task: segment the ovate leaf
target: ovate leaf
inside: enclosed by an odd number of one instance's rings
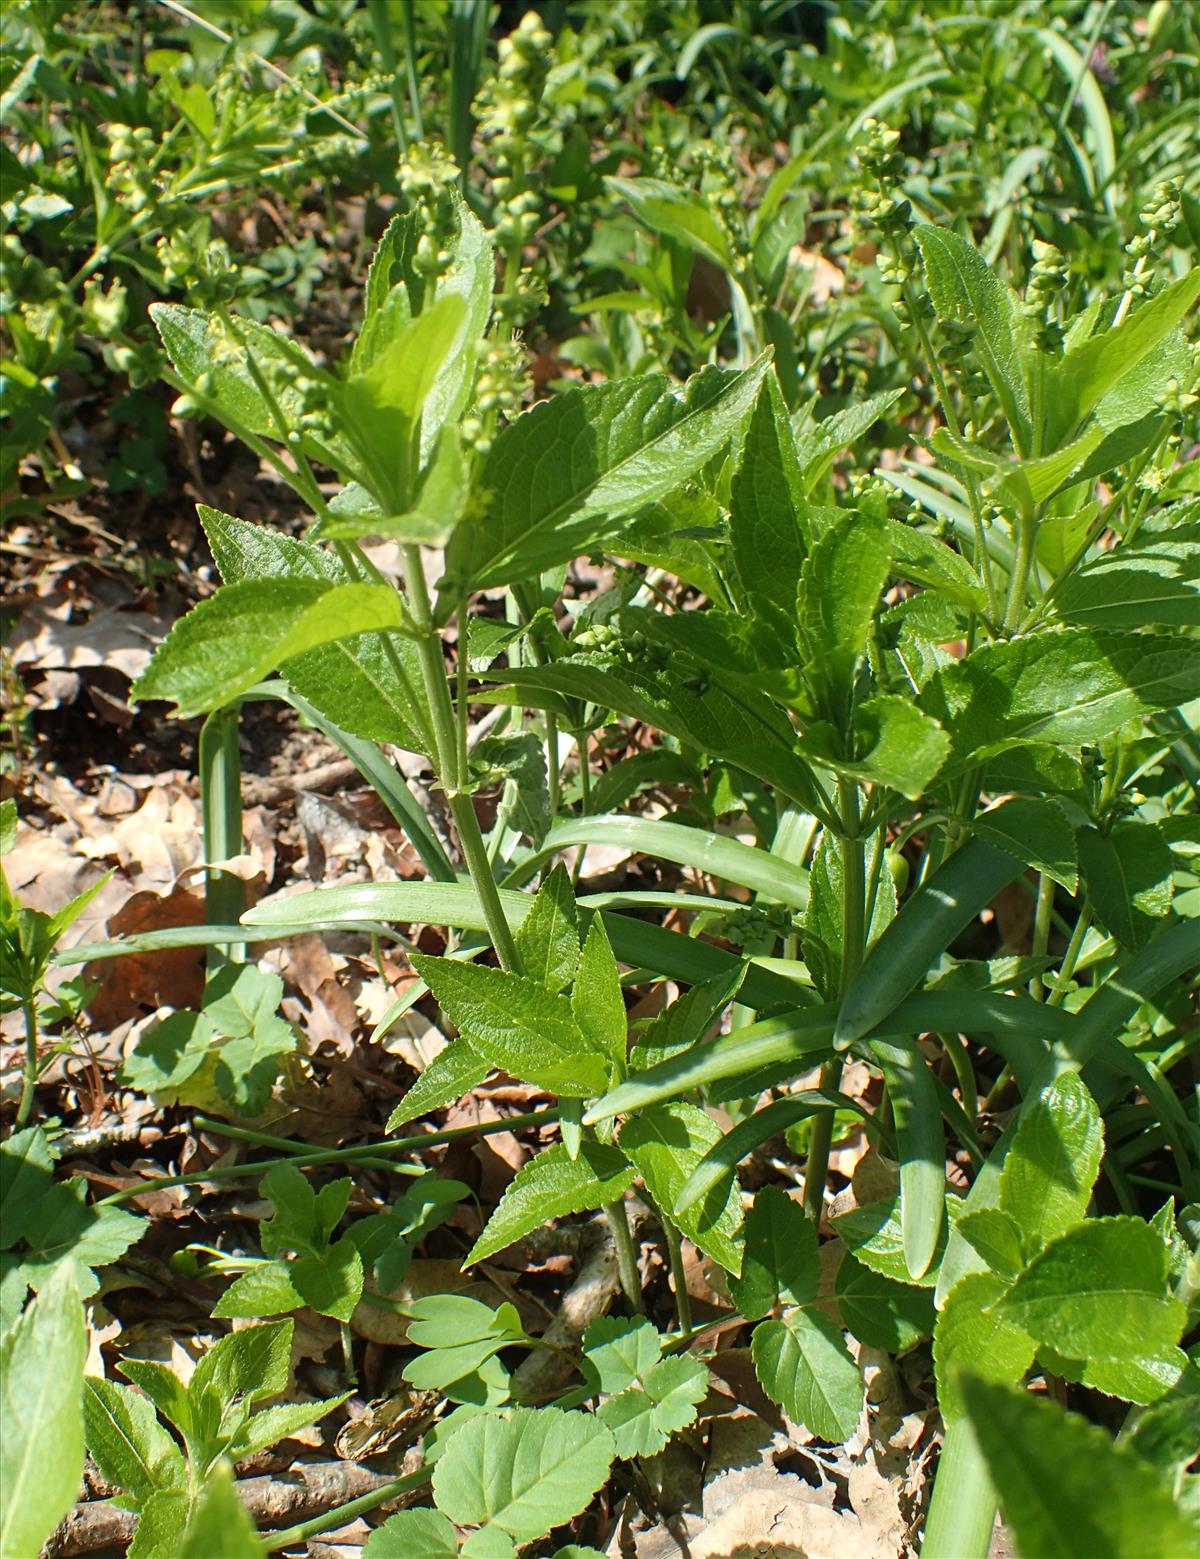
[[[416,1118],[430,1113],[462,1097],[486,1078],[493,1066],[476,1053],[465,1039],[459,1038],[437,1054],[393,1111],[385,1129],[390,1132]]]
[[[970,243],[947,229],[919,224],[913,232],[920,249],[930,296],[941,321],[974,327],[972,342],[1013,433],[1018,448],[1025,452],[1029,447],[1031,420],[1023,369],[1024,352],[1021,340],[1019,304],[1015,294],[989,267],[981,254]]]
[[[831,718],[848,706],[856,664],[866,647],[867,637],[890,567],[887,527],[883,522],[852,512],[824,532],[804,563],[797,601],[798,624],[808,660],[807,676],[818,691]]]
[[[780,1299],[790,1305],[805,1305],[815,1297],[818,1278],[818,1245],[815,1227],[799,1205],[778,1186],[761,1186],[745,1219],[745,1242],[740,1276],[728,1279],[730,1294],[741,1313],[750,1321],[765,1315]]]
[[[977,835],[999,849],[1006,850],[1018,860],[1051,877],[1073,894],[1078,886],[1078,866],[1074,832],[1062,807],[1056,801],[1014,798],[992,811],[979,814],[971,825]]]
[[[764,378],[741,445],[730,488],[730,532],[738,573],[748,599],[769,599],[791,616],[806,550],[806,516],[794,435],[774,372]]]
[[[932,1295],[929,1290],[895,1282],[863,1265],[847,1253],[839,1264],[836,1282],[836,1298],[843,1323],[856,1339],[869,1346],[897,1354],[905,1352],[933,1330],[935,1314]]]
[[[1103,1127],[1096,1104],[1078,1074],[1068,1073],[1059,1077],[1023,1106],[1015,1135],[1002,1167],[999,1185],[999,1208],[1017,1229],[1027,1258],[1034,1255],[1053,1239],[1078,1223],[1086,1212],[1103,1151]],[[1004,1239],[1003,1233],[994,1232],[994,1238]],[[969,1229],[963,1232],[975,1244]]]
[[[837,1327],[820,1311],[797,1309],[788,1312],[782,1320],[761,1321],[752,1335],[752,1356],[759,1381],[772,1400],[778,1403],[793,1422],[800,1424],[821,1438],[837,1444],[847,1439],[856,1428],[864,1402],[858,1370]]]
[[[699,1162],[723,1134],[715,1121],[697,1106],[680,1100],[644,1108],[624,1123],[619,1137],[621,1148],[633,1161],[657,1207],[667,1216],[667,1210],[675,1207],[681,1189]],[[740,1194],[735,1177],[730,1173],[700,1200],[692,1203],[681,1213],[670,1215],[681,1231],[709,1256],[734,1274],[740,1271],[742,1256],[740,1240],[742,1217]]]
[[[553,870],[540,887],[528,914],[514,934],[524,973],[554,992],[561,991],[572,981],[579,958],[579,942],[574,890],[565,867],[560,863]]]
[[[504,1415],[489,1412],[468,1422],[452,1437],[435,1466],[432,1483],[438,1508],[459,1526],[496,1525],[517,1543],[529,1543],[579,1513],[605,1481],[616,1449],[610,1431],[589,1414],[550,1407],[535,1409],[518,1406]]]
[[[396,634],[367,633],[325,644],[292,658],[285,669],[289,683],[341,729],[368,740],[391,742],[412,751],[428,753],[433,745],[423,691],[418,648],[413,640]],[[350,573],[334,551],[236,519],[201,505],[198,511],[213,555],[226,584],[258,579],[315,579],[337,584],[354,582]]]
[[[1023,1270],[998,1306],[1000,1316],[1068,1358],[1120,1360],[1125,1357],[1164,1352],[1178,1343],[1187,1317],[1184,1305],[1167,1291],[1167,1249],[1158,1233],[1139,1218],[1121,1216],[1086,1220],[1053,1241]]]
[[[1072,746],[1097,742],[1131,719],[1188,701],[1200,683],[1200,640],[1148,633],[1132,635],[1069,628],[988,645],[936,673],[922,691],[920,704],[949,731],[953,742],[952,773],[967,764],[1025,742]]]
[[[194,1504],[181,1540],[174,1551],[180,1559],[260,1559],[262,1548],[248,1511],[236,1493],[232,1466],[223,1459],[209,1472],[204,1486]]]
[[[611,1056],[620,1073],[625,1067],[627,1051],[627,1015],[617,965],[601,917],[593,917],[580,957],[571,996],[573,1013],[579,1026],[594,1048]]]
[[[64,1267],[53,1275],[0,1344],[0,1559],[33,1559],[74,1500],[83,1470],[82,1378],[87,1346],[82,1305],[72,1271]]]
[[[1091,904],[1097,918],[1123,947],[1139,948],[1154,934],[1156,923],[1169,912],[1173,896],[1176,861],[1159,827],[1147,822],[1131,821],[1117,824],[1107,834],[1090,827],[1081,830],[1078,837],[1080,858]]]
[[[622,521],[680,486],[723,446],[751,405],[767,366],[765,358],[739,375],[708,368],[692,378],[679,397],[664,377],[650,376],[578,388],[537,405],[509,425],[494,441],[482,469],[479,485],[493,496],[485,516],[459,527],[448,554],[448,565],[460,589],[490,587],[529,577],[618,536]]]
[[[133,688],[135,698],[172,700],[182,718],[225,706],[290,658],[330,642],[373,631],[400,628],[403,620],[399,597],[390,586],[358,583],[338,585],[297,579],[224,585],[214,596],[202,602],[177,623]]]
[[[1134,1452],[1115,1446],[1103,1430],[1045,1400],[966,1375],[960,1387],[963,1406],[999,1496],[1004,1517],[1023,1555],[1084,1554],[1100,1559],[1145,1559],[1149,1555],[1185,1555],[1193,1552],[1200,1538],[1200,1528],[1188,1520],[1174,1501],[1167,1485]]]
[[[519,1170],[466,1259],[464,1267],[483,1260],[551,1220],[620,1200],[636,1176],[622,1152],[594,1141],[583,1140],[577,1157],[571,1160],[564,1145],[558,1143],[543,1151]]]
[[[965,1369],[988,1381],[1017,1385],[1033,1362],[1036,1342],[995,1305],[1006,1289],[1003,1281],[992,1273],[973,1272],[962,1277],[950,1291],[934,1329],[934,1361],[938,1387],[938,1402],[944,1420],[948,1423],[963,1415],[964,1407],[958,1391],[958,1375]]]
[[[406,1510],[393,1515],[371,1533],[363,1550],[363,1559],[457,1559],[459,1548],[455,1529],[443,1514],[430,1510]]]
[[[418,954],[412,960],[448,1016],[463,1031],[475,1053],[515,1076],[568,1097],[588,1097],[604,1091],[609,1073],[609,1061],[593,1050],[575,1020],[568,999],[528,977],[503,972],[498,969]]]
[[[89,1377],[84,1380],[84,1428],[87,1447],[104,1477],[128,1493],[138,1507],[159,1489],[186,1489],[186,1467],[179,1447],[159,1421],[152,1402],[141,1392],[104,1378]]]

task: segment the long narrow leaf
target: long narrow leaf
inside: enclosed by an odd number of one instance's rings
[[[909,1274],[915,1282],[924,1276],[934,1255],[942,1227],[945,1193],[945,1150],[940,1104],[932,1073],[912,1040],[906,1044],[876,1039],[870,1048],[887,1081],[894,1116],[900,1171],[900,1198],[903,1251]]]
[[[544,859],[570,846],[596,844],[671,861],[751,889],[775,901],[803,910],[808,903],[808,874],[804,870],[773,855],[713,831],[662,821],[611,814],[564,821],[549,832],[537,852],[536,860]]]
[[[824,1110],[846,1109],[856,1112],[878,1130],[878,1123],[858,1102],[835,1090],[812,1089],[801,1091],[774,1102],[755,1112],[723,1136],[705,1155],[685,1183],[676,1200],[674,1210],[677,1215],[702,1198],[760,1144],[783,1131],[789,1126]]]

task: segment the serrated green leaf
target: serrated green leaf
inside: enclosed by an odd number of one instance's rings
[[[734,273],[737,265],[727,230],[713,208],[688,191],[660,178],[645,177],[631,178],[611,176],[604,180],[608,188],[617,198],[628,203],[641,221],[653,231],[675,240],[727,273]]]
[[[177,622],[132,690],[135,699],[173,701],[181,718],[224,707],[291,658],[331,642],[368,632],[402,627],[403,615],[399,598],[391,586],[353,583],[338,585],[299,579],[280,579],[272,582],[254,581],[224,586]]]
[[[53,1162],[44,1130],[38,1126],[15,1132],[0,1144],[0,1249],[10,1249],[27,1236],[27,1231],[37,1225],[43,1200],[53,1184]]]
[[[342,1403],[350,1395],[347,1391],[340,1396],[321,1402],[286,1403],[267,1408],[254,1414],[238,1438],[235,1453],[239,1458],[270,1446],[295,1434],[299,1430],[317,1422]]]
[[[490,1063],[476,1054],[466,1039],[459,1037],[436,1055],[391,1114],[385,1129],[390,1132],[416,1118],[433,1112],[462,1097],[484,1080],[493,1069]]]
[[[387,515],[408,512],[416,497],[422,415],[425,403],[462,334],[467,310],[463,298],[449,295],[434,302],[416,318],[395,325],[386,344],[377,349],[369,362],[353,363],[349,378],[337,387],[336,396],[348,440],[354,445],[360,461],[359,474]]]
[[[694,376],[679,397],[664,377],[650,376],[574,389],[538,405],[511,423],[495,440],[484,462],[479,484],[494,495],[486,516],[459,526],[448,553],[448,566],[462,589],[492,587],[534,575],[617,536],[623,520],[680,486],[723,446],[752,403],[767,366],[765,357],[740,375],[709,369]]]
[[[1131,719],[1187,701],[1200,683],[1200,641],[1151,633],[1132,635],[1073,628],[1058,633],[1033,635],[983,647],[936,673],[922,691],[920,705],[950,733],[954,749],[947,775],[983,758],[1024,742],[1071,746],[1097,742]]]
[[[771,600],[790,616],[793,612],[806,551],[805,510],[795,440],[776,376],[770,371],[764,378],[745,431],[730,485],[730,535],[738,573],[748,600]]]
[[[1079,625],[1099,627],[1141,627],[1149,624],[1200,625],[1200,529],[1194,525],[1140,538],[1135,544],[1124,544],[1083,565],[1067,578],[1055,593],[1054,604],[1059,618]]]
[[[781,1298],[785,1304],[804,1306],[815,1297],[818,1278],[818,1241],[814,1226],[801,1207],[778,1186],[761,1186],[745,1219],[745,1241],[740,1275],[728,1279],[729,1293],[740,1311],[749,1320],[757,1319],[769,1312]]]
[[[856,1339],[870,1347],[885,1349],[894,1355],[905,1352],[933,1331],[936,1316],[930,1290],[894,1282],[860,1263],[847,1252],[838,1268],[835,1287],[838,1308],[844,1325]]]
[[[762,695],[740,686],[726,686],[719,675],[706,680],[673,668],[653,673],[633,664],[590,653],[534,667],[511,669],[497,674],[498,679],[519,689],[540,689],[579,698],[643,722],[714,757],[724,758],[803,803],[811,786],[807,768],[796,752],[794,733],[785,713]]]
[[[193,1075],[210,1055],[215,1037],[213,1023],[203,1012],[180,1010],[170,1014],[150,1031],[141,1034],[121,1069],[122,1080],[129,1086],[147,1094],[174,1093]]]
[[[433,1490],[439,1508],[459,1526],[495,1525],[520,1543],[533,1541],[580,1512],[606,1480],[615,1449],[611,1433],[590,1415],[551,1407],[536,1409],[517,1407],[502,1416],[491,1412],[466,1422],[448,1443],[433,1471]]]
[[[471,1048],[495,1066],[566,1097],[587,1097],[602,1092],[608,1081],[610,1062],[593,1050],[573,1015],[569,999],[548,990],[534,979],[483,966],[416,954],[412,961],[448,1016],[469,1040]]]
[[[274,1215],[261,1225],[260,1236],[264,1251],[273,1256],[292,1251],[319,1256],[326,1246],[333,1230],[344,1213],[353,1186],[348,1176],[325,1185],[319,1193],[315,1192],[302,1172],[294,1165],[283,1163],[272,1166],[261,1179],[261,1190],[274,1204]]]
[[[950,750],[950,739],[931,717],[897,694],[879,693],[863,700],[854,708],[853,755],[843,755],[829,725],[808,728],[805,733],[805,752],[811,761],[842,776],[893,789],[913,800],[920,796],[940,770]]]
[[[688,1356],[674,1356],[661,1359],[647,1371],[641,1383],[605,1400],[597,1410],[597,1417],[613,1432],[618,1457],[653,1456],[664,1447],[671,1435],[694,1421],[698,1405],[708,1390],[708,1374],[703,1365]]]
[[[127,1559],[171,1559],[180,1551],[193,1505],[190,1494],[167,1490],[153,1493],[140,1511],[137,1529],[127,1552]]]
[[[1077,1074],[1064,1074],[1042,1089],[1036,1097],[1026,1102],[999,1178],[998,1205],[1017,1228],[1026,1257],[1032,1257],[1050,1241],[1080,1222],[1086,1212],[1103,1153],[1104,1134],[1099,1112],[1090,1092]]]
[[[958,1198],[946,1197],[946,1215],[931,1264],[917,1279],[910,1274],[905,1258],[901,1221],[900,1198],[880,1200],[852,1210],[831,1220],[832,1226],[859,1262],[873,1270],[900,1283],[932,1288],[936,1281],[937,1268],[945,1249],[948,1228],[964,1205]]]
[[[192,1509],[179,1545],[173,1551],[181,1559],[260,1559],[263,1551],[255,1527],[245,1506],[236,1494],[232,1467],[226,1459],[210,1470]]]
[[[1132,311],[1119,327],[1109,328],[1070,348],[1048,372],[1045,403],[1049,414],[1048,438],[1056,443],[1091,412],[1109,392],[1145,358],[1183,318],[1200,295],[1200,267],[1196,268]]]
[[[430,720],[423,690],[418,648],[413,640],[397,634],[364,633],[317,647],[291,659],[285,669],[290,686],[342,729],[367,740],[388,742],[425,755],[433,750]],[[265,579],[315,579],[337,584],[353,582],[341,559],[328,549],[241,521],[201,505],[198,514],[225,584]]]
[[[1025,352],[1022,343],[1017,295],[992,271],[974,246],[948,229],[919,225],[912,231],[920,250],[930,296],[941,321],[975,326],[972,342],[1007,420],[1019,451],[1029,449],[1031,417],[1024,375]]]
[[[371,1533],[363,1550],[363,1559],[457,1559],[459,1548],[455,1529],[448,1519],[435,1510],[405,1510],[391,1516]]]
[[[611,1056],[619,1076],[626,1065],[628,1039],[626,1010],[617,965],[601,917],[594,916],[580,955],[571,996],[573,1015],[593,1048]]]
[[[584,1334],[583,1374],[596,1391],[616,1395],[643,1379],[657,1362],[661,1353],[662,1339],[652,1322],[643,1317],[621,1317],[603,1316],[590,1323]]]
[[[88,1377],[84,1380],[83,1408],[85,1437],[88,1450],[105,1478],[129,1494],[138,1507],[159,1489],[186,1490],[187,1480],[185,1464],[176,1442],[160,1423],[150,1400],[143,1393],[104,1378]]]
[[[1161,830],[1153,824],[1137,821],[1118,823],[1106,834],[1092,828],[1081,829],[1078,835],[1080,861],[1091,906],[1097,918],[1122,947],[1135,949],[1146,944],[1170,909],[1174,891],[1175,860]]]
[[[553,992],[561,991],[572,982],[580,955],[575,893],[565,867],[559,862],[541,885],[528,914],[517,930],[514,937],[524,972]]]
[[[188,1384],[187,1394],[196,1403],[207,1389],[213,1389],[224,1406],[239,1397],[251,1403],[265,1397],[276,1395],[286,1389],[290,1368],[293,1321],[286,1319],[239,1330],[222,1338],[202,1356]]]
[[[1174,1503],[1168,1488],[1139,1457],[1116,1446],[1102,1430],[1050,1402],[966,1375],[959,1386],[964,1408],[999,1498],[1004,1519],[1023,1554],[1086,1554],[1107,1559],[1146,1559],[1147,1554],[1184,1556],[1194,1551],[1200,1531]]]
[[[583,1140],[577,1158],[571,1159],[562,1143],[547,1148],[519,1170],[463,1263],[464,1268],[483,1260],[551,1220],[618,1201],[633,1183],[635,1172],[621,1152],[599,1143]]]
[[[258,1318],[284,1314],[302,1307],[304,1301],[292,1282],[289,1263],[282,1261],[267,1261],[257,1264],[236,1278],[224,1292],[212,1310],[213,1316],[224,1318]]]
[[[104,1266],[118,1259],[142,1236],[147,1221],[115,1206],[86,1205],[87,1182],[79,1176],[55,1184],[40,1202],[36,1226],[25,1231],[30,1250],[23,1260],[23,1273],[32,1288],[40,1289],[61,1262],[76,1265],[76,1282],[82,1292],[93,1293],[96,1279],[77,1270],[81,1267]]]
[[[841,1332],[821,1311],[798,1309],[787,1312],[782,1320],[761,1321],[754,1331],[751,1348],[756,1374],[767,1395],[782,1407],[789,1418],[821,1438],[836,1444],[845,1441],[856,1429],[863,1406],[863,1392],[858,1370],[845,1345]]]
[[[804,561],[796,604],[798,627],[807,658],[806,674],[817,691],[829,718],[836,719],[848,708],[856,664],[866,648],[868,634],[890,570],[887,528],[883,521],[851,512],[823,533]]]
[[[972,824],[973,831],[988,843],[1011,854],[1018,860],[1049,876],[1074,895],[1078,886],[1078,859],[1074,832],[1061,805],[1050,799],[1013,798],[999,807],[978,814]]]
[[[1018,1384],[1034,1360],[1035,1341],[995,1304],[1005,1293],[1006,1283],[993,1273],[973,1272],[962,1277],[952,1288],[936,1321],[933,1349],[940,1412],[947,1424],[962,1416],[965,1408],[957,1386],[963,1369],[994,1383]]]
[[[1083,1384],[1092,1389],[1127,1402],[1150,1404],[1159,1401],[1180,1381],[1188,1364],[1187,1355],[1179,1348],[1172,1348],[1157,1356],[1132,1356],[1117,1360],[1069,1360],[1054,1349],[1044,1346],[1038,1349],[1039,1363],[1063,1379]]]
[[[1087,1220],[1059,1236],[1034,1257],[998,1304],[1000,1317],[1022,1328],[1039,1343],[1045,1343],[1069,1358],[1120,1360],[1125,1357],[1159,1353],[1178,1344],[1186,1319],[1185,1307],[1167,1291],[1167,1253],[1159,1234],[1140,1219],[1122,1216]]]
[[[84,1454],[82,1384],[87,1345],[82,1306],[72,1270],[64,1268],[53,1275],[0,1343],[0,1518],[0,1556],[4,1559],[33,1559],[73,1502],[82,1476]]]
[[[289,1277],[304,1303],[317,1312],[345,1322],[349,1321],[362,1295],[364,1277],[362,1263],[356,1246],[348,1237],[344,1237],[317,1256],[300,1257],[289,1265]]]
[[[1025,1261],[1020,1227],[1015,1219],[998,1207],[985,1207],[965,1213],[958,1221],[956,1230],[984,1260],[992,1272],[1006,1283],[1015,1278]]]
[[[623,1123],[619,1144],[635,1165],[657,1207],[701,1250],[733,1274],[740,1272],[742,1256],[741,1243],[742,1207],[736,1179],[732,1174],[680,1214],[666,1213],[674,1208],[685,1181],[722,1134],[715,1121],[696,1105],[681,1101],[651,1105]]]

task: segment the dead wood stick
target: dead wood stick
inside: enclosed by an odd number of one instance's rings
[[[291,1473],[273,1477],[261,1476],[239,1480],[235,1488],[257,1526],[270,1528],[307,1520],[396,1480],[391,1476],[377,1474],[353,1462],[302,1463]],[[135,1514],[104,1501],[90,1501],[75,1506],[46,1544],[43,1559],[71,1559],[104,1549],[128,1547],[138,1524]]]

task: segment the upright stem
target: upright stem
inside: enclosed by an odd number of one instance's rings
[[[842,866],[843,888],[841,991],[847,990],[862,961],[866,930],[866,875],[864,843],[860,833],[861,819],[858,788],[853,781],[841,779],[838,786],[842,828]],[[824,1205],[824,1193],[835,1120],[835,1111],[821,1111],[814,1119],[804,1180],[804,1206],[809,1216],[819,1224]],[[836,1090],[840,1088],[843,1068],[842,1058],[838,1057],[823,1064],[818,1085],[821,1089]]]
[[[23,1128],[29,1121],[35,1100],[35,1091],[38,1072],[38,1036],[35,1006],[32,994],[23,1000],[22,1009],[25,1033],[25,1062],[21,1096],[16,1117],[17,1128]]]
[[[239,705],[235,703],[210,714],[201,728],[199,754],[205,858],[208,863],[229,858],[242,852],[242,818],[240,754],[238,741]],[[237,924],[245,908],[245,884],[234,873],[209,870],[205,882],[205,919],[210,926]],[[210,976],[227,962],[244,957],[245,944],[215,944],[208,955],[208,971]]]
[[[660,1221],[667,1247],[674,1289],[678,1327],[681,1333],[688,1334],[692,1328],[691,1306],[682,1256],[682,1245],[678,1232],[664,1216]]]
[[[1044,957],[1047,951],[1051,926],[1055,883],[1045,872],[1039,875],[1031,951],[1035,960]],[[1036,1000],[1043,1000],[1044,988],[1041,973],[1035,971],[1030,984],[1030,995]]]
[[[631,1309],[636,1315],[644,1312],[644,1306],[636,1255],[624,1199],[604,1205],[604,1209],[614,1241],[621,1287]]]
[[[968,1422],[959,1418],[948,1425],[936,1475],[932,1499],[920,1559],[988,1559],[996,1514],[996,1501],[986,1466]]]
[[[504,911],[482,833],[469,795],[463,790],[467,776],[460,771],[460,748],[459,733],[439,634],[435,627],[419,548],[411,544],[403,549],[404,570],[410,609],[419,631],[417,643],[426,695],[429,702],[436,751],[433,756],[448,801],[472,883],[478,895],[492,942],[502,967],[509,972],[521,972],[521,960]],[[466,654],[464,643],[458,653]]]
[[[1034,543],[1037,524],[1037,511],[1032,507],[1022,513],[1019,524],[1017,544],[1002,627],[1011,634],[1019,627],[1025,607],[1027,587],[1034,554]]]

